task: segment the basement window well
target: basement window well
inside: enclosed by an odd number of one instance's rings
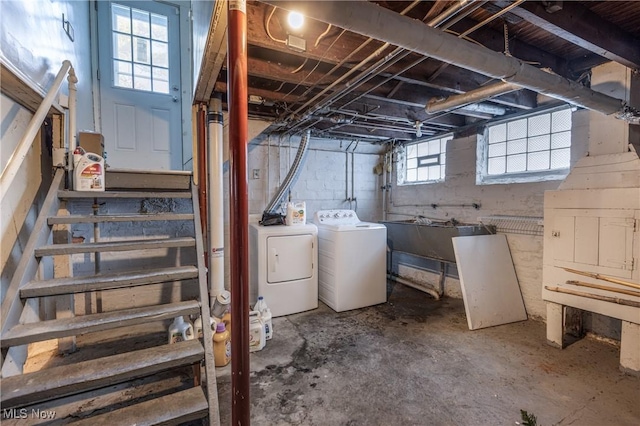
[[[571,155],[571,144],[572,108],[568,105],[544,112],[493,123],[485,127],[483,132],[478,135],[478,148],[477,184],[534,182],[539,181],[564,179],[569,172]]]
[[[399,160],[398,185],[443,182],[445,177],[446,155],[446,143],[453,138],[451,134],[443,137],[430,139],[405,145],[404,150]]]

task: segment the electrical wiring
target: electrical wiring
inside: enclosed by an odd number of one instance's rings
[[[297,68],[289,73],[294,74],[298,72],[303,69],[303,68],[306,64],[308,62],[308,58],[305,58],[305,59],[301,65]]]
[[[285,44],[288,42],[286,40],[278,39],[273,36],[270,31],[269,26],[271,19],[276,9],[276,5],[275,7],[274,5],[266,20],[264,24],[265,30],[270,39],[274,40],[273,41]]]
[[[328,34],[332,27],[332,25],[330,24],[328,24],[327,28],[323,33],[319,35],[314,44],[314,47],[317,47],[320,41]]]

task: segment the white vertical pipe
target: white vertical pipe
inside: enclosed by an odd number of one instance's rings
[[[223,168],[224,161],[223,147],[224,143],[223,128],[222,101],[221,96],[217,95],[209,101],[208,123],[209,145],[208,149],[209,173],[209,205],[208,209],[209,215],[209,284],[212,307],[216,296],[225,290],[224,283],[224,217]]]
[[[69,141],[68,162],[69,166],[68,168],[71,172],[74,168],[74,154],[77,144],[77,113],[77,89],[76,85],[78,81],[73,67],[70,67],[67,79],[68,80],[69,100],[69,131],[68,133]],[[70,180],[74,180],[70,178]]]

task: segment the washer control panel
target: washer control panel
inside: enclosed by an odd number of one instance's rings
[[[316,224],[337,225],[343,225],[356,224],[360,222],[360,221],[355,211],[346,209],[344,210],[339,209],[335,210],[321,210],[316,212],[314,217],[314,221]]]

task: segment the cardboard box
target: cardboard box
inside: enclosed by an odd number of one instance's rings
[[[82,147],[86,152],[90,153],[94,153],[104,158],[104,139],[102,134],[96,132],[84,131],[80,131],[78,135],[78,145]]]

